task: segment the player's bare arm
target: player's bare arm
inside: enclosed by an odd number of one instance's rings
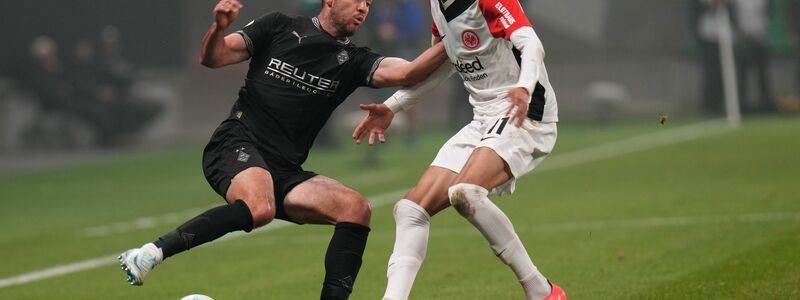
[[[372,81],[373,86],[378,87],[410,86],[418,83],[424,80],[434,71],[448,58],[442,43],[437,43],[428,49],[411,62],[395,57],[388,57],[382,60],[375,72]]]
[[[237,18],[242,7],[241,3],[237,0],[220,0],[214,8],[213,13],[214,21],[209,30],[203,38],[200,50],[200,63],[205,66],[211,68],[218,68],[229,65],[238,63],[249,59],[250,55],[247,50],[245,42],[242,36],[238,34],[231,34],[225,35],[225,32],[228,28]]]

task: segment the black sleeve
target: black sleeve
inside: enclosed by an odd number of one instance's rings
[[[355,68],[355,73],[359,79],[359,86],[366,86],[373,87],[372,82],[372,78],[380,63],[385,57],[375,52],[368,48],[361,48],[353,61]]]
[[[268,47],[271,43],[273,35],[289,21],[289,17],[279,12],[275,11],[261,16],[244,26],[241,30],[237,31],[244,38],[247,49],[251,57],[261,49]]]

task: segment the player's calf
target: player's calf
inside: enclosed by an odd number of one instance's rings
[[[370,228],[360,224],[344,222],[336,224],[334,233],[327,250],[325,260],[325,265],[326,273],[323,284],[321,295],[321,299],[328,300],[348,299],[353,289],[354,284],[362,263],[362,257],[366,244]]]
[[[493,251],[505,264],[509,265],[517,277],[525,292],[527,299],[542,299],[550,293],[550,287],[545,278],[533,264],[521,241],[515,232],[509,219],[493,202],[488,199],[488,191],[480,186],[467,183],[460,183],[450,187],[448,191],[451,203],[457,211],[478,229],[488,241]]]
[[[353,287],[362,263],[362,258],[370,229],[368,226],[371,218],[371,210],[369,204],[365,198],[357,192],[349,189],[345,189],[337,194],[335,200],[337,208],[331,216],[335,222],[335,229],[327,250],[325,260],[325,266],[326,272],[321,293],[321,299],[348,299]]]
[[[164,252],[164,259],[202,244],[212,241],[228,233],[241,230],[248,232],[253,229],[253,218],[247,204],[243,200],[238,200],[230,204],[219,206],[208,210],[183,224],[176,229],[160,237],[154,244]]]
[[[488,199],[488,191],[484,188],[475,184],[463,183],[452,185],[448,190],[451,204],[461,215],[472,223],[489,241],[494,253],[503,258],[502,254],[513,240],[517,238],[512,225],[507,216]]]
[[[430,216],[423,207],[407,199],[402,199],[395,204],[394,215],[396,226],[396,239],[393,252],[389,260],[387,271],[388,284],[383,299],[388,300],[404,300],[408,298],[415,278],[426,255],[429,232]]]
[[[230,232],[241,230],[248,232],[253,229],[253,218],[246,203],[238,199],[233,203],[216,207],[208,210],[188,221],[174,230],[167,233],[152,243],[147,244],[140,248],[131,249],[118,256],[121,266],[128,276],[128,281],[135,285],[142,285],[145,277],[155,266],[168,257],[216,239]]]

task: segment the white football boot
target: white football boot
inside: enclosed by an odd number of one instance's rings
[[[139,286],[143,285],[145,276],[157,265],[163,260],[163,252],[152,243],[148,243],[139,248],[130,249],[124,252],[118,257],[122,270],[126,272],[127,276],[127,281],[131,283],[131,285]]]

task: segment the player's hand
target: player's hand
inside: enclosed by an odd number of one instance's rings
[[[510,117],[509,122],[517,127],[521,127],[523,122],[527,116],[530,96],[527,89],[520,87],[516,87],[508,91],[507,97],[511,105],[506,113],[506,115]]]
[[[239,14],[239,10],[243,7],[238,0],[220,0],[213,10],[214,19],[220,29],[224,30],[228,28],[228,26],[236,20]]]
[[[354,130],[352,137],[356,142],[358,144],[360,144],[365,135],[369,132],[369,146],[374,144],[376,135],[381,143],[385,143],[385,139],[384,132],[390,125],[393,119],[394,114],[386,105],[381,103],[382,104],[363,104],[359,105],[359,108],[369,112],[367,116],[364,117]]]

